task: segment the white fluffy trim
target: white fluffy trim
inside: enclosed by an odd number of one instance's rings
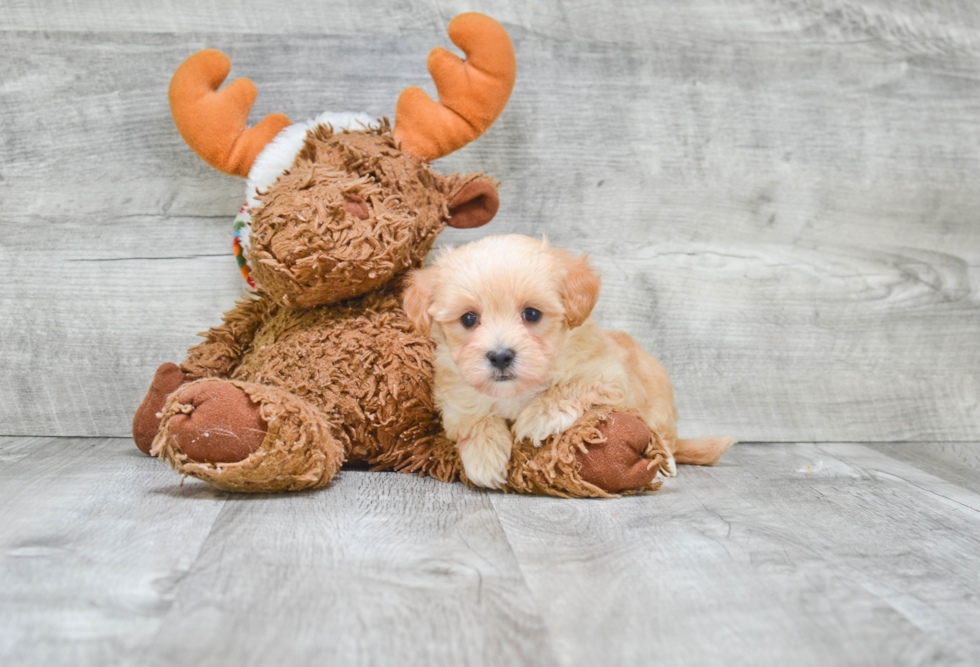
[[[343,112],[339,113],[325,112],[313,119],[295,124],[285,128],[268,144],[256,158],[250,170],[247,181],[247,204],[250,208],[259,204],[256,198],[257,191],[267,191],[283,173],[290,168],[303,145],[308,131],[319,125],[331,125],[335,131],[347,130],[352,131],[364,129],[374,124],[377,120],[363,113],[353,112]]]

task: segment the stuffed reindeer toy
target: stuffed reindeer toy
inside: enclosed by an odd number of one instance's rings
[[[406,273],[421,266],[438,233],[447,225],[468,229],[489,223],[499,207],[496,182],[481,174],[443,176],[427,164],[479,138],[504,110],[517,71],[511,39],[497,22],[481,14],[462,14],[449,23],[449,37],[467,55],[464,61],[441,47],[432,50],[427,63],[437,88],[439,103],[414,86],[403,91],[397,102],[394,125],[359,114],[328,115],[294,125],[282,114],[269,115],[251,129],[245,123],[258,91],[250,80],[240,79],[218,91],[230,70],[230,59],[210,49],[193,55],[175,71],[168,94],[175,123],[184,140],[206,162],[220,171],[247,178],[247,202],[236,220],[235,255],[252,290],[189,353],[182,365],[162,364],[134,418],[134,438],[140,450],[167,460],[177,471],[230,491],[271,492],[321,487],[347,462],[382,470],[427,474],[442,481],[466,480],[455,446],[445,437],[432,400],[433,343],[413,328],[401,305]],[[576,497],[605,496],[651,488],[665,452],[657,437],[636,416],[597,405],[569,428],[537,447],[523,441],[515,446],[504,490]]]

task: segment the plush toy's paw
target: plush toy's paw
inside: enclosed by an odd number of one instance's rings
[[[574,406],[540,399],[531,402],[520,414],[512,426],[515,442],[527,439],[539,448],[550,436],[562,433],[570,427],[582,416],[583,412]]]
[[[133,438],[138,448],[145,454],[149,454],[151,445],[160,428],[161,422],[161,412],[169,395],[188,380],[185,375],[178,366],[172,363],[165,363],[158,368],[156,372],[150,388],[136,412],[133,421]]]
[[[259,406],[253,402],[242,389],[228,382],[209,381],[195,384],[177,394],[177,401],[183,406],[181,412],[170,417],[168,428],[172,443],[192,461],[202,463],[231,463],[243,460],[260,447],[267,433],[267,425],[261,416]]]
[[[666,467],[666,461],[669,454],[664,448],[656,446],[659,442],[642,420],[626,413],[614,412],[596,426],[606,439],[603,443],[589,444],[588,452],[578,452],[579,473],[582,479],[610,493],[639,489],[652,482],[662,467]]]

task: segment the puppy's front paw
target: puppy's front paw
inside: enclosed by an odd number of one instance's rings
[[[500,489],[506,482],[506,470],[511,454],[513,443],[507,430],[503,427],[502,432],[498,429],[494,429],[470,436],[458,442],[457,446],[466,476],[474,484],[482,487]]]
[[[543,401],[532,401],[518,417],[512,428],[514,435],[515,441],[530,439],[534,446],[539,447],[548,437],[564,432],[582,416],[583,412],[574,406]]]

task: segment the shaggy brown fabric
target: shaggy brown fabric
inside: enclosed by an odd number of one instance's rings
[[[238,366],[245,351],[249,349],[256,331],[261,324],[274,316],[278,309],[277,304],[260,293],[253,296],[247,296],[239,301],[234,309],[224,314],[222,324],[201,334],[206,340],[188,350],[188,357],[180,366],[181,370],[191,378],[196,379],[211,377],[229,377]]]
[[[172,363],[164,363],[157,370],[148,392],[134,415],[133,424],[133,435],[138,448],[148,455],[154,438],[160,430],[161,420],[160,415],[169,395],[188,380],[188,379],[178,366]]]
[[[371,469],[376,471],[389,469],[405,473],[416,473],[421,476],[426,475],[447,483],[460,480],[463,472],[462,463],[454,443],[446,438],[441,430],[437,428],[437,433],[383,453],[373,459]]]
[[[242,461],[231,463],[201,463],[192,461],[179,448],[172,438],[168,427],[169,419],[194,407],[180,402],[177,395],[172,395],[165,406],[162,429],[154,441],[151,454],[165,459],[180,473],[196,477],[224,490],[243,492],[268,492],[291,491],[323,486],[336,474],[344,460],[344,446],[327,427],[323,418],[316,410],[287,392],[262,385],[233,381],[260,409],[261,418],[268,425],[266,435],[259,449]],[[205,379],[188,387],[221,381]]]
[[[360,296],[387,284],[395,276],[421,264],[449,215],[445,190],[454,186],[453,179],[438,176],[423,163],[401,154],[384,125],[376,131],[333,133],[329,127],[319,126],[310,133],[292,168],[284,175],[269,192],[259,196],[262,206],[253,212],[250,256],[254,279],[281,305],[308,307]],[[367,215],[353,214],[345,203],[354,197],[365,203]]]
[[[579,457],[589,453],[591,449],[609,445],[599,426],[610,417],[636,413],[611,406],[600,406],[590,410],[566,431],[550,438],[538,449],[526,441],[516,444],[509,466],[507,490],[571,498],[576,497],[617,497],[616,492],[610,492],[583,478],[580,471],[581,465]],[[648,444],[643,451],[642,458],[646,459],[650,469],[659,468],[667,453],[659,438],[648,436]],[[632,488],[621,488],[616,490],[624,495],[659,489],[662,483],[650,481]],[[615,476],[615,459],[601,464],[608,468],[607,475]]]
[[[256,301],[246,300],[225,317],[225,325],[209,332],[207,341],[192,349],[186,367],[209,370],[216,358],[232,368],[231,379],[280,390],[258,401],[264,417],[267,406],[263,401],[281,404],[287,395],[309,407],[319,429],[331,433],[351,460],[364,461],[375,468],[422,472],[450,482],[458,474],[459,466],[454,447],[444,439],[431,397],[433,343],[413,330],[395,291],[377,291],[360,298],[315,308],[255,309]],[[254,329],[238,326],[247,321]],[[269,297],[259,293],[259,301]],[[238,340],[250,342],[246,348]]]
[[[440,432],[431,394],[432,368],[432,346],[429,339],[415,332],[402,308],[396,291],[377,291],[363,297],[328,306],[305,309],[281,309],[257,331],[252,345],[233,374],[232,378],[283,388],[314,406],[336,424],[349,448],[349,458],[374,463],[380,458],[390,460],[391,452],[435,436]]]

